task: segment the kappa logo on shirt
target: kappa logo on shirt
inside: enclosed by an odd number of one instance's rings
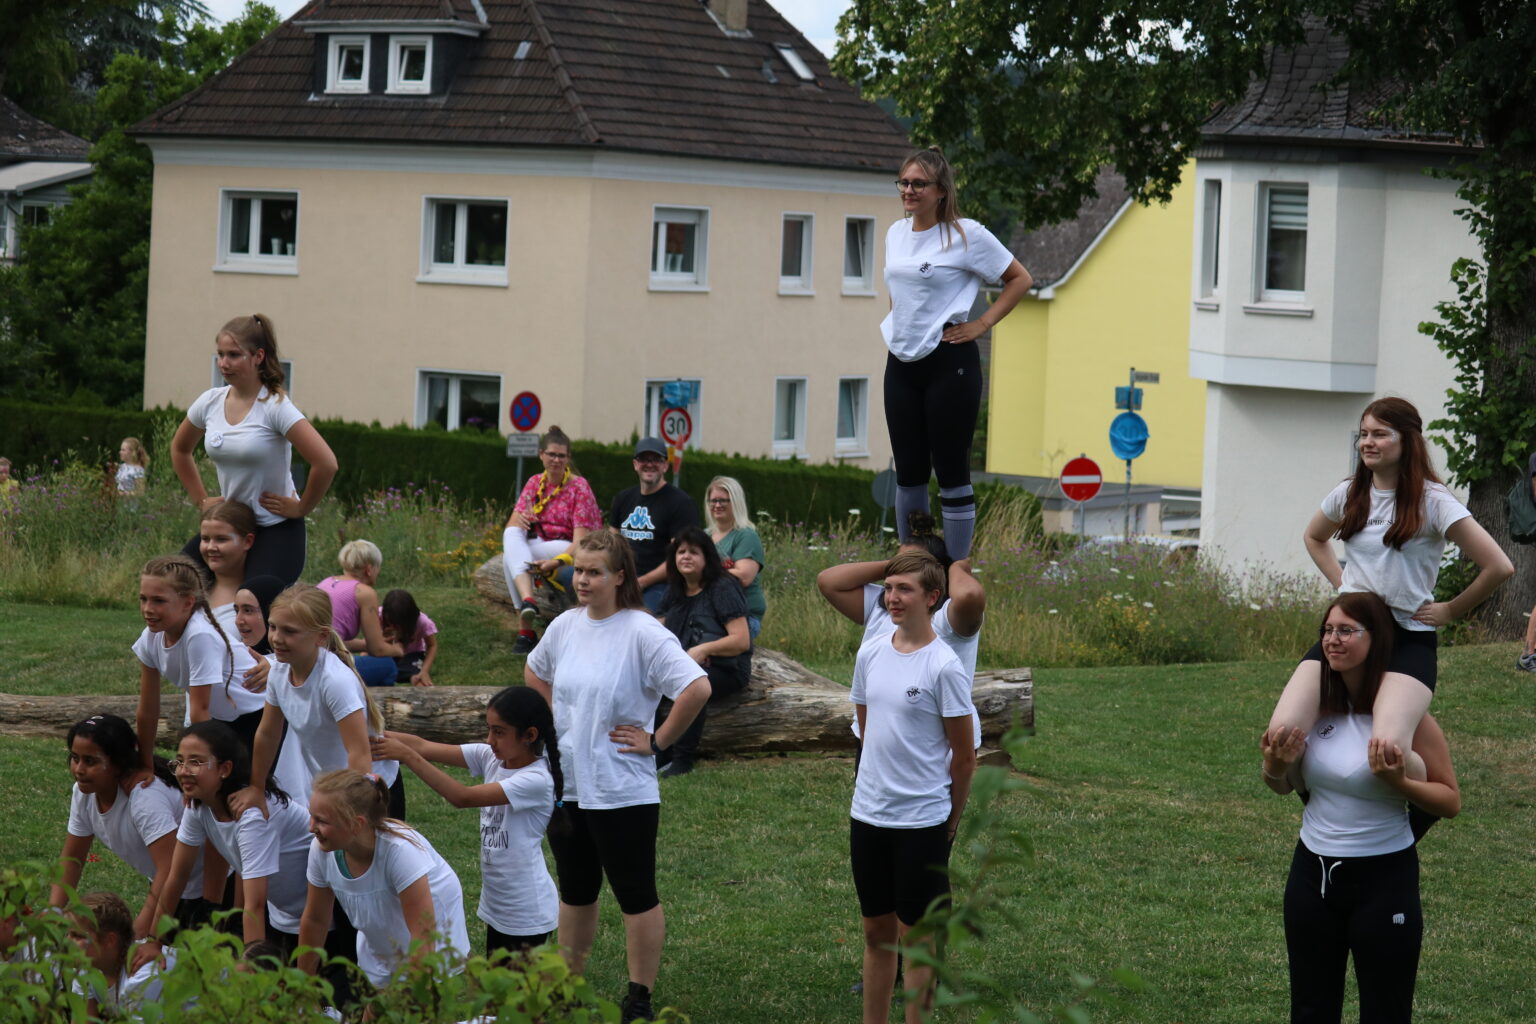
[[[620,525],[620,531],[625,538],[631,540],[649,540],[654,538],[655,525],[650,514],[647,506],[635,506],[625,519]]]
[[[917,267],[917,272],[922,276],[927,277],[932,276],[933,268],[930,262],[926,261]]]
[[[916,685],[911,685],[905,691],[906,700],[910,703],[915,704],[920,700],[922,692],[920,688]]]

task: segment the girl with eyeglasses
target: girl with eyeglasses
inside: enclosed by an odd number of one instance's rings
[[[1310,556],[1331,585],[1342,593],[1368,592],[1379,595],[1391,609],[1392,647],[1373,715],[1372,736],[1407,751],[1409,776],[1424,779],[1424,767],[1412,750],[1412,737],[1429,707],[1437,680],[1436,628],[1465,616],[1515,571],[1507,555],[1439,480],[1431,464],[1418,411],[1404,399],[1388,396],[1366,406],[1359,425],[1357,466],[1353,475],[1333,488],[1309,523],[1303,537]],[[1316,720],[1324,649],[1320,643],[1308,651],[1286,685],[1270,721],[1270,732],[1288,727],[1306,733]],[[1479,567],[1479,573],[1463,591],[1448,602],[1435,601],[1434,594],[1443,553],[1449,541]],[[1330,540],[1341,540],[1346,559],[1342,567]]]
[[[509,595],[520,613],[519,634],[512,653],[525,655],[531,652],[537,641],[534,629],[536,607],[533,595],[533,572],[548,577],[570,563],[576,543],[603,524],[602,516],[587,480],[577,475],[571,462],[571,439],[557,426],[553,426],[540,437],[539,456],[544,468],[525,483],[503,532],[504,549],[503,568]]]
[[[130,781],[140,769],[141,757],[136,735],[126,719],[103,713],[76,723],[68,732],[69,767],[74,780],[65,842],[60,857],[58,881],[51,887],[49,905],[60,908],[67,904],[66,890],[77,887],[93,843],[97,840],[149,880],[149,892],[132,925],[135,939],[154,933],[155,911],[162,901],[180,901],[182,909],[201,898],[204,890],[201,863],[193,863],[177,890],[168,889],[176,832],[183,814],[182,800],[170,768],[162,758],[152,758],[153,774],[145,786]]]
[[[1409,805],[1436,817],[1454,817],[1460,810],[1459,789],[1444,733],[1433,717],[1424,714],[1414,730],[1411,749],[1373,736],[1373,712],[1381,701],[1393,656],[1394,616],[1386,603],[1373,593],[1349,592],[1331,602],[1322,624],[1319,696],[1310,730],[1283,727],[1266,731],[1261,740],[1264,782],[1277,794],[1300,793],[1306,805],[1284,896],[1284,923],[1289,962],[1292,1022],[1339,1022],[1342,1016],[1346,961],[1353,956],[1362,1022],[1409,1022],[1423,931],[1415,828]],[[1406,770],[1409,755],[1416,755],[1426,770],[1424,779],[1411,779]]]
[[[901,541],[910,539],[907,524],[911,512],[929,512],[928,485],[930,474],[938,476],[946,543],[955,560],[968,558],[974,531],[975,505],[969,470],[969,455],[983,387],[980,353],[974,342],[1007,315],[1033,284],[1030,276],[1009,250],[978,222],[958,215],[952,169],[937,148],[916,152],[903,163],[897,185],[905,216],[887,231],[884,276],[892,305],[880,328],[889,351],[884,380],[884,404],[897,475],[896,517]],[[970,317],[982,285],[1001,280],[1000,296],[974,321]]]
[[[710,538],[718,551],[723,568],[741,587],[746,601],[749,638],[755,641],[761,630],[762,620],[766,613],[766,599],[758,578],[766,563],[763,544],[751,520],[742,486],[736,479],[728,476],[718,476],[711,480],[706,490],[705,521],[710,524]]]

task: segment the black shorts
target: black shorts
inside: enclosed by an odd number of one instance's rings
[[[521,935],[513,935],[500,932],[488,923],[486,929],[486,954],[488,958],[494,951],[503,950],[517,954],[544,944],[548,939],[548,933]]]
[[[917,922],[936,898],[947,896],[950,890],[947,869],[951,846],[946,823],[924,828],[902,829],[878,827],[850,818],[850,859],[862,917],[880,917],[894,912],[900,922],[909,926]]]
[[[1392,652],[1386,671],[1410,676],[1424,684],[1431,692],[1435,691],[1437,680],[1437,632],[1433,630],[1408,630],[1394,622]],[[1308,650],[1301,660],[1324,660],[1320,641]]]
[[[596,904],[605,875],[623,914],[641,914],[659,905],[656,887],[656,845],[659,823],[659,804],[646,804],[608,810],[585,810],[568,801],[556,813],[565,813],[570,829],[551,829],[547,835],[555,862],[561,901],[573,907]]]

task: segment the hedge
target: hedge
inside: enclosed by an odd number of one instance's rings
[[[340,469],[331,493],[349,503],[377,490],[407,484],[446,484],[460,500],[509,510],[517,494],[516,460],[507,458],[503,436],[472,431],[371,426],[338,420],[316,420],[315,425],[335,453]],[[46,469],[54,459],[106,466],[114,462],[122,437],[138,436],[150,446],[152,459],[169,457],[163,448],[184,412],[172,407],[144,411],[48,405],[0,399],[0,454],[12,459],[18,477]],[[852,508],[877,516],[871,490],[874,472],[845,465],[819,465],[708,452],[687,452],[680,485],[697,499],[708,480],[720,474],[740,479],[753,511],[763,510],[781,521],[823,524],[844,519]],[[574,464],[591,485],[603,509],[621,489],[635,484],[631,442],[604,443],[578,440],[573,443]],[[978,488],[979,504],[1025,492],[990,483]],[[524,460],[525,476],[540,469],[536,458]]]

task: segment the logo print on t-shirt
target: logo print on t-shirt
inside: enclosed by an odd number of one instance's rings
[[[911,685],[905,691],[905,695],[908,702],[914,704],[918,702],[921,696],[921,689],[916,685]]]
[[[1319,728],[1318,733],[1319,738],[1325,739],[1329,737],[1335,732],[1336,728],[1335,724],[1328,723]]]
[[[621,534],[627,539],[633,541],[655,539],[655,526],[647,506],[640,506],[636,505],[619,526]]]
[[[932,272],[932,266],[930,262],[925,261],[917,268],[919,275],[926,277],[931,276]]]

